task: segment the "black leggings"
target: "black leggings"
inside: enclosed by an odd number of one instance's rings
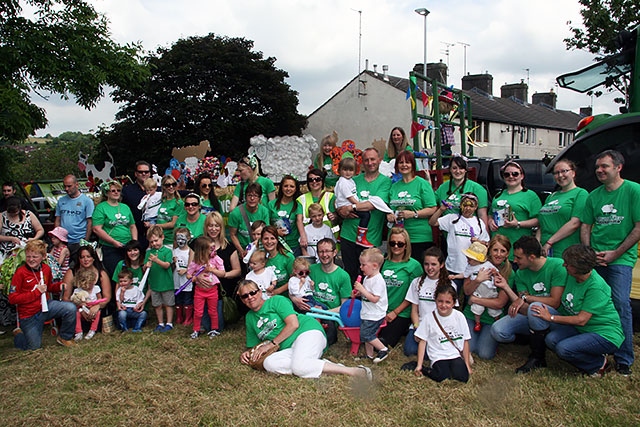
[[[427,376],[437,382],[441,382],[447,379],[454,379],[464,383],[468,382],[469,374],[464,360],[460,357],[453,359],[441,360],[433,363],[431,369],[427,371]]]

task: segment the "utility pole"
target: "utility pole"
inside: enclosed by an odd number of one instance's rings
[[[470,44],[458,41],[457,43],[463,46],[464,56],[464,60],[463,64],[464,64],[463,68],[464,72],[463,71],[463,76],[466,76],[467,74],[467,47],[471,46],[470,45]]]

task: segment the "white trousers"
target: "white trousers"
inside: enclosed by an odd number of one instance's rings
[[[319,378],[324,368],[325,361],[321,360],[322,355],[327,342],[324,334],[318,330],[311,330],[303,333],[298,336],[291,347],[287,349],[278,351],[266,358],[263,365],[266,371],[277,374],[288,375],[292,374],[302,378]]]

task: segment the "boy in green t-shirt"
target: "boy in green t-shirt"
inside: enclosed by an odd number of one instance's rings
[[[145,261],[145,271],[149,269],[148,277],[149,287],[148,293],[150,293],[153,307],[154,307],[158,321],[158,325],[155,329],[156,332],[167,332],[173,329],[173,320],[175,300],[174,293],[173,275],[171,267],[173,256],[172,250],[164,246],[164,236],[162,228],[158,225],[154,225],[147,231],[147,238],[149,242],[149,249],[146,254]],[[164,311],[166,311],[167,324],[164,323]]]

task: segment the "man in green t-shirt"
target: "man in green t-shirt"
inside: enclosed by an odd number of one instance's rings
[[[339,312],[342,304],[350,297],[352,289],[350,278],[346,271],[335,264],[335,256],[337,255],[336,244],[332,239],[324,238],[318,242],[317,247],[320,264],[312,264],[310,267],[310,274],[309,276],[314,283],[313,296],[316,301],[325,304],[331,312]],[[320,320],[325,327],[328,345],[331,345],[337,341],[337,327],[335,322],[327,320]],[[298,310],[305,312],[311,309],[304,298],[290,297]]]
[[[382,235],[386,219],[386,214],[376,209],[368,200],[370,195],[380,197],[385,203],[389,202],[391,180],[379,172],[381,157],[376,148],[371,147],[364,150],[362,158],[364,172],[353,178],[356,185],[358,199],[368,204],[367,208],[361,210],[371,211],[371,215],[368,228],[367,240],[377,248],[382,242]],[[341,229],[341,250],[344,267],[353,283],[360,272],[359,256],[365,248],[356,244],[357,232],[359,221],[354,205],[348,205],[337,208],[337,213],[344,219]]]
[[[582,243],[590,246],[596,251],[598,262],[596,270],[610,286],[614,304],[620,316],[625,339],[619,350],[614,355],[617,371],[626,377],[631,374],[630,368],[634,360],[632,315],[630,301],[633,268],[637,259],[638,245],[640,238],[640,184],[622,179],[620,174],[624,163],[624,157],[616,150],[608,150],[599,154],[596,160],[596,176],[603,185],[597,188],[590,193],[581,217],[582,224],[580,234]]]
[[[516,373],[527,373],[534,369],[546,366],[545,354],[546,350],[545,338],[549,330],[537,331],[531,331],[530,324],[530,319],[536,320],[529,310],[530,304],[534,302],[540,302],[555,309],[559,307],[567,277],[562,259],[543,256],[542,246],[534,236],[523,236],[513,244],[514,261],[519,268],[514,274],[515,293],[509,286],[504,288],[511,301],[508,312],[509,316],[499,319],[492,325],[491,334],[496,341],[503,343],[513,342],[517,335],[530,335],[531,354],[525,364],[516,369]]]

